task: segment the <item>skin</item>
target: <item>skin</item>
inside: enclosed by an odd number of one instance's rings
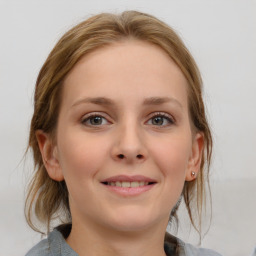
[[[170,213],[180,197],[185,180],[190,181],[195,178],[190,174],[193,170],[196,174],[199,170],[203,146],[203,137],[200,133],[192,132],[188,109],[187,92],[188,83],[180,70],[172,60],[162,49],[148,43],[132,40],[127,40],[95,51],[82,58],[71,71],[65,80],[61,106],[59,115],[55,143],[51,140],[50,136],[42,131],[37,131],[37,137],[46,168],[51,178],[58,181],[65,180],[68,188],[72,219],[72,230],[66,242],[80,255],[165,255],[163,248],[164,236]],[[149,190],[136,195],[121,195],[110,190],[108,186],[100,183],[105,179],[117,175],[142,175],[153,179],[156,183]],[[112,101],[94,100],[99,97]]]

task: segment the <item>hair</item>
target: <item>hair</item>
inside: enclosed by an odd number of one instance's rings
[[[163,22],[153,16],[143,13],[135,11],[126,11],[118,15],[107,13],[103,13],[92,17],[82,22],[74,27],[64,34],[50,53],[39,73],[36,83],[34,98],[34,113],[31,122],[28,149],[32,150],[34,161],[34,173],[28,187],[25,205],[25,213],[28,224],[35,230],[41,232],[37,224],[40,223],[47,227],[47,232],[49,232],[51,222],[56,218],[60,219],[65,223],[71,222],[71,217],[69,205],[68,192],[65,181],[58,182],[51,179],[48,174],[44,165],[36,137],[36,131],[41,130],[55,138],[57,121],[60,108],[63,82],[71,70],[82,57],[91,52],[108,45],[125,40],[132,39],[143,41],[156,45],[166,52],[181,70],[186,78],[188,83],[188,101],[190,118],[194,130],[203,134],[204,138],[204,146],[200,169],[197,177],[194,181],[185,182],[182,195],[192,224],[199,233],[201,232],[201,224],[202,210],[206,200],[206,189],[210,192],[209,183],[209,168],[211,160],[212,148],[212,138],[206,116],[202,95],[202,79],[198,68],[193,58],[184,44],[175,31]],[[171,213],[171,217],[176,217],[176,211],[179,205],[179,202]]]

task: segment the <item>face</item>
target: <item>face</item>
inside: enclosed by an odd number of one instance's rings
[[[192,180],[191,172],[199,169],[202,147],[202,136],[198,134],[192,134],[187,101],[187,82],[181,71],[165,52],[156,46],[143,42],[130,40],[125,42],[119,43],[97,50],[82,58],[65,79],[61,106],[58,121],[55,145],[51,142],[47,135],[39,132],[38,139],[42,154],[48,159],[46,166],[49,176],[56,180],[65,180],[68,188],[72,218],[75,221],[117,230],[141,230],[161,223],[167,224],[170,212],[180,197],[185,180]]]

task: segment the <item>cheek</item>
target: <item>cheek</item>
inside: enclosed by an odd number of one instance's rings
[[[151,154],[154,164],[157,168],[159,170],[161,186],[161,192],[159,198],[159,208],[165,215],[169,215],[173,208],[176,204],[180,197],[183,189],[190,155],[191,147],[191,141],[190,137],[185,134],[182,136],[171,136],[162,140],[155,141],[154,146],[155,147],[151,147]]]
[[[169,177],[175,181],[181,180],[184,181],[190,155],[191,149],[191,144],[190,139],[186,138],[188,136],[182,136],[175,138],[167,139],[155,146],[153,156],[154,154],[154,160],[157,165],[161,171],[164,177]]]
[[[103,140],[94,138],[94,136],[87,136],[83,133],[75,132],[63,135],[62,138],[66,138],[64,140],[60,141],[58,150],[59,154],[60,165],[63,172],[64,177],[68,178],[70,176],[80,179],[87,178],[96,174],[106,157],[107,148],[107,143]]]

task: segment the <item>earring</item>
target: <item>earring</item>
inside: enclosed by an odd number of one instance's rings
[[[196,174],[193,170],[191,173],[192,178],[193,177],[194,178]]]

